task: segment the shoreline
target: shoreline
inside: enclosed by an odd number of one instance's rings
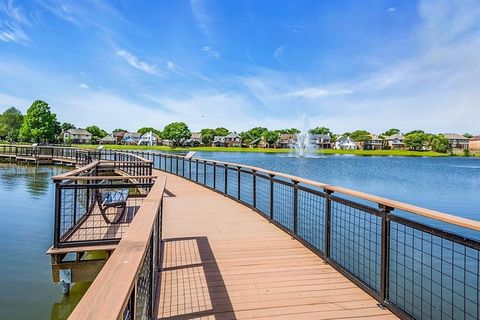
[[[290,153],[292,149],[265,149],[251,148],[229,147],[180,147],[174,148],[166,146],[147,146],[125,145],[104,145],[105,149],[143,150],[154,150],[170,152],[186,152],[190,151],[207,152],[233,152],[256,153]],[[316,154],[323,155],[343,155],[366,156],[383,156],[406,157],[453,157],[455,156],[464,157],[464,155],[459,153],[452,155],[449,153],[440,153],[432,151],[421,151],[399,150],[348,150],[326,149],[316,150]],[[89,149],[94,149],[98,147],[98,145],[72,145],[75,147]],[[480,153],[475,153],[473,151],[470,157],[479,157]]]

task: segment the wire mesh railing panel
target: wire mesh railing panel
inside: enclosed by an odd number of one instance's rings
[[[225,169],[224,167],[220,165],[216,165],[216,173],[215,171],[216,178],[215,189],[219,192],[223,193],[225,190]]]
[[[286,228],[291,231],[293,230],[293,215],[294,211],[293,204],[294,200],[293,199],[293,186],[290,184],[286,184],[276,181],[274,182],[273,213],[273,220],[274,220]]]
[[[149,248],[145,257],[144,262],[138,275],[135,288],[136,292],[135,301],[135,320],[148,320],[152,319],[152,303],[153,295],[152,297],[153,275],[153,241],[150,239]]]
[[[271,192],[270,186],[271,182],[270,179],[265,177],[261,175],[257,175],[256,178],[256,207],[260,212],[266,216],[270,216],[270,200],[271,196],[270,192]]]
[[[401,223],[391,222],[390,237],[390,261],[389,290],[388,297],[389,301],[416,319],[480,319],[480,258],[478,249],[459,243]]]
[[[241,172],[240,175],[240,200],[245,203],[251,206],[253,206],[253,174],[249,172]]]
[[[213,164],[210,164],[208,162],[204,168],[206,171],[206,186],[213,188],[214,186],[214,169]],[[215,182],[216,184],[216,181]]]
[[[331,212],[331,241],[330,254],[332,259],[343,268],[352,274],[376,292],[380,293],[381,240],[381,218],[371,213],[362,210],[345,200],[341,204],[339,198],[332,199]]]
[[[229,168],[227,171],[227,189],[228,195],[237,199],[238,199],[238,172],[236,168]]]
[[[325,215],[326,200],[324,196],[300,189],[298,192],[298,222],[297,231],[298,235],[317,249],[324,253],[325,251],[325,227],[326,213]]]

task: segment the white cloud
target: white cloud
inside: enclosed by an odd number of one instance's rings
[[[160,73],[158,69],[155,65],[139,60],[136,56],[124,50],[117,50],[116,54],[124,60],[130,65],[135,68],[142,71],[153,75],[156,75],[161,74]]]
[[[6,0],[1,4],[0,9],[0,40],[6,42],[15,42],[24,45],[28,45],[29,38],[24,29],[26,27],[31,26],[31,22],[27,19],[21,8],[16,6],[13,0]]]
[[[204,52],[209,56],[215,58],[219,58],[220,56],[220,54],[214,50],[209,46],[205,46],[200,49]]]
[[[283,46],[279,46],[274,52],[274,57],[277,61],[281,63],[281,60],[283,56],[284,52],[286,48]]]
[[[211,32],[211,25],[212,23],[211,18],[207,9],[206,1],[202,0],[190,0],[190,5],[192,14],[199,28],[204,34],[204,35],[209,36]]]
[[[87,84],[83,83],[82,82],[79,86],[84,89],[88,89],[89,87]]]
[[[392,7],[390,7],[386,10],[389,12],[395,12],[396,10],[396,8]]]
[[[314,88],[305,88],[307,89],[302,89],[300,90],[287,93],[287,96],[292,96],[301,97],[305,98],[312,99],[331,96],[337,96],[350,94],[354,93],[352,91],[344,89],[334,90],[336,89]]]

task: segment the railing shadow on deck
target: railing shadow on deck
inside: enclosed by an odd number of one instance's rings
[[[172,238],[164,239],[161,253],[163,266],[157,289],[157,294],[160,298],[156,307],[156,312],[158,319],[179,320],[213,316],[217,319],[237,319],[221,272],[207,237],[184,237],[182,238]],[[175,290],[170,290],[175,278]],[[176,275],[181,274],[180,280]],[[179,294],[187,293],[183,297]],[[169,307],[162,308],[162,304]]]

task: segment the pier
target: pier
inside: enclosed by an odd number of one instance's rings
[[[268,318],[283,319],[480,319],[480,243],[424,222],[428,220],[480,232],[479,222],[339,187],[250,166],[160,153],[104,150],[93,151],[56,148],[54,152],[78,167],[74,171],[55,177],[56,201],[53,245],[48,252],[52,257],[52,278],[56,283],[94,280],[91,286],[71,315],[69,319],[186,319],[199,318],[232,319]],[[422,219],[409,219],[407,214],[413,214]]]

